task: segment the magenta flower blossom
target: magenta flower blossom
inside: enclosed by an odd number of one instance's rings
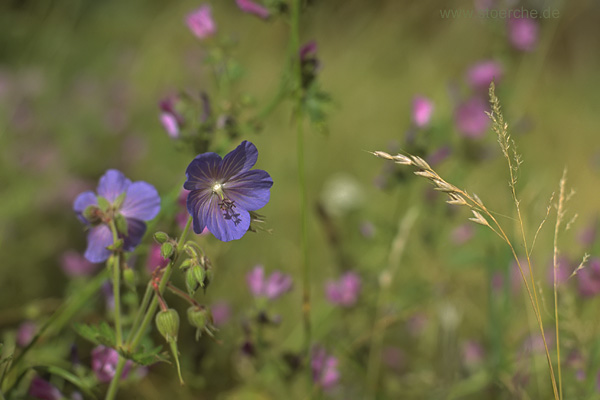
[[[202,39],[209,37],[215,34],[217,29],[216,24],[213,19],[210,5],[205,4],[196,10],[190,13],[186,17],[186,22],[189,28],[192,32],[197,38]]]
[[[527,18],[512,18],[508,20],[508,29],[509,39],[514,48],[521,51],[528,52],[533,51],[537,45],[539,28],[538,24],[535,19]]]
[[[190,191],[187,200],[187,210],[193,218],[193,229],[195,233],[201,234],[205,227],[218,239],[225,242],[240,239],[250,228],[251,217],[249,212],[260,209],[268,203],[273,180],[267,172],[257,169],[251,170],[258,158],[258,151],[252,142],[243,141],[239,146],[222,159],[218,154],[210,152],[198,155],[187,167],[184,188]]]
[[[34,398],[44,400],[60,400],[64,398],[63,394],[54,386],[49,382],[43,379],[36,375],[32,380],[29,387],[28,395]]]
[[[475,97],[459,105],[455,112],[455,121],[458,131],[464,136],[472,138],[479,138],[486,132],[489,122],[489,117],[484,113],[488,110],[487,103],[479,98]]]
[[[493,81],[497,83],[502,79],[503,73],[502,67],[498,62],[491,60],[480,62],[471,67],[467,72],[467,81],[472,88],[478,90],[487,90],[491,82]]]
[[[474,235],[475,231],[474,224],[470,223],[467,223],[460,225],[452,230],[450,236],[453,243],[457,245],[462,245],[469,241]]]
[[[412,107],[412,119],[415,126],[419,128],[423,128],[429,125],[430,120],[433,113],[434,107],[433,102],[427,98],[422,96],[415,96],[413,100]]]
[[[97,189],[97,195],[91,191],[82,192],[75,200],[73,207],[80,220],[90,227],[88,235],[88,245],[84,255],[87,260],[94,263],[104,262],[110,255],[110,251],[106,248],[113,243],[112,233],[108,224],[119,215],[124,217],[127,223],[127,235],[118,234],[124,241],[123,247],[124,251],[131,251],[139,244],[146,230],[145,222],[154,218],[160,210],[160,198],[154,186],[142,181],[132,182],[128,179],[118,170],[110,169],[100,179]],[[110,205],[109,210],[101,211],[98,207],[98,197],[103,197]],[[89,206],[94,206],[93,215],[93,221],[87,220],[83,214]]]
[[[557,285],[565,283],[571,275],[574,269],[571,265],[570,261],[567,257],[563,256],[559,256],[558,259],[557,272],[556,270]],[[551,259],[548,266],[547,277],[548,284],[553,287],[554,281],[554,264],[553,259]]]
[[[329,355],[323,347],[319,346],[315,346],[312,351],[311,358],[311,368],[314,382],[325,390],[329,390],[335,387],[338,383],[340,378],[340,374],[338,370],[338,360],[333,356]]]
[[[350,307],[356,303],[361,287],[361,280],[358,274],[351,271],[346,273],[337,281],[330,281],[326,283],[325,290],[327,299],[334,304],[346,307]]]
[[[21,347],[26,347],[30,343],[34,336],[37,330],[36,324],[32,321],[25,321],[19,325],[17,333],[17,339],[16,337],[17,344]]]
[[[150,248],[147,259],[146,266],[147,271],[151,274],[157,269],[166,267],[169,262],[169,260],[162,257],[161,252],[161,246],[154,242]]]
[[[265,278],[264,268],[262,265],[258,265],[247,274],[246,278],[248,286],[252,294],[256,297],[265,297],[271,300],[274,300],[292,289],[293,282],[291,276],[275,270],[268,278]]]
[[[171,138],[175,139],[179,137],[181,128],[184,123],[184,119],[182,115],[176,110],[176,104],[178,100],[178,96],[169,96],[160,101],[159,105],[161,112],[159,119],[164,128],[167,133]]]
[[[270,11],[265,7],[250,0],[236,0],[237,5],[243,12],[255,15],[263,19],[267,19],[270,15]]]
[[[600,258],[591,258],[587,266],[577,272],[579,294],[583,297],[586,298],[594,297],[600,293]]]
[[[91,355],[92,359],[90,363],[98,381],[106,383],[111,381],[115,374],[119,356],[118,352],[111,348],[100,345],[93,349]],[[125,380],[133,364],[131,360],[128,360],[125,365],[121,378]]]
[[[73,250],[69,250],[64,253],[61,257],[61,266],[63,271],[67,276],[72,277],[76,277],[89,276],[93,274],[97,271],[101,264],[96,264],[91,262],[79,253]]]
[[[217,327],[220,327],[226,324],[230,320],[231,316],[231,307],[226,301],[220,301],[212,304],[210,308],[213,320],[213,324]]]

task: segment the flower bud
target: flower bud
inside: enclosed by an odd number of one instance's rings
[[[167,233],[159,231],[159,232],[154,233],[154,238],[158,243],[162,244],[168,241],[169,240],[169,236]]]
[[[175,251],[175,246],[170,242],[166,242],[162,244],[161,249],[161,256],[165,259],[170,259],[173,255]]]
[[[190,325],[196,328],[196,340],[200,340],[199,339],[204,331],[211,336],[213,336],[211,329],[213,329],[212,320],[212,316],[209,309],[205,307],[201,306],[192,306],[188,308],[187,313],[188,321]]]
[[[166,341],[170,343],[172,342],[176,342],[179,328],[179,316],[176,310],[172,309],[161,311],[156,315],[156,320],[155,320],[157,328],[163,337],[165,337]]]
[[[85,219],[93,225],[96,224],[100,223],[102,221],[103,213],[99,207],[95,205],[91,205],[87,207],[86,207],[82,214]]]
[[[129,268],[125,268],[123,271],[123,279],[126,285],[132,288],[135,288],[136,279],[135,272],[133,269]]]
[[[200,284],[196,278],[196,274],[194,273],[194,269],[198,265],[194,265],[188,268],[187,268],[185,277],[186,287],[188,292],[192,297],[198,289],[200,285]]]

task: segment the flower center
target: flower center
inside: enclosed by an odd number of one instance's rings
[[[242,221],[239,217],[240,214],[235,212],[235,208],[236,206],[234,202],[226,197],[224,192],[222,183],[217,182],[212,185],[211,189],[213,194],[217,195],[222,202],[218,203],[220,209],[223,213],[224,219],[232,221],[236,226]]]

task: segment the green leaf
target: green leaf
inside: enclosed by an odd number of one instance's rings
[[[98,206],[103,212],[107,212],[111,206],[110,202],[105,198],[101,196],[98,196],[97,198]]]
[[[169,359],[159,353],[162,351],[162,346],[158,346],[148,351],[144,351],[143,348],[137,352],[133,353],[128,351],[123,350],[119,351],[122,356],[139,364],[145,366],[151,365],[158,362],[165,362],[169,363]]]
[[[97,326],[75,323],[73,326],[76,332],[85,339],[95,344],[101,344],[106,346],[113,347],[116,343],[114,332],[110,326],[106,322],[102,322],[101,324]]]

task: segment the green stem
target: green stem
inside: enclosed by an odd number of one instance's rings
[[[199,306],[199,303],[185,292],[181,290],[175,286],[170,283],[168,283],[167,287],[171,292],[187,301],[189,303],[194,306]]]
[[[126,346],[130,351],[134,352],[139,344],[156,311],[158,304],[158,297],[154,295],[142,321],[141,325],[135,334],[132,340],[128,342]],[[109,387],[105,400],[114,400],[115,397],[118,390],[118,386],[124,366],[127,360],[124,357],[120,356],[115,373]],[[159,285],[159,293],[163,293],[171,275],[173,267],[178,256],[175,256],[166,267],[160,282]],[[178,252],[182,248],[190,229],[192,221],[192,217],[189,217],[187,223],[177,244],[177,248]],[[143,312],[143,308],[140,308],[139,313]]]
[[[141,304],[137,311],[136,316],[133,323],[126,340],[127,343],[131,342],[134,334],[137,330],[141,321],[142,316],[147,308],[153,293],[152,283],[151,280],[148,284]]]
[[[95,277],[79,292],[75,294],[64,303],[45,323],[31,341],[19,354],[12,363],[11,372],[16,370],[16,368],[27,354],[42,337],[50,335],[52,333],[58,333],[73,317],[85,304],[88,304],[90,299],[98,292],[108,276],[108,271],[104,270]],[[14,384],[4,393],[9,397],[10,393],[14,388]]]
[[[121,348],[123,343],[122,338],[121,312],[120,301],[120,283],[121,261],[121,255],[120,251],[115,250],[112,257],[108,259],[113,261],[112,270],[113,274],[112,278],[114,302],[114,313],[115,325],[116,345],[117,349]],[[114,220],[110,220],[110,226],[113,238],[113,244],[116,244],[119,239],[117,229]]]
[[[290,55],[293,65],[293,74],[295,82],[295,100],[296,104],[295,115],[297,142],[298,179],[299,185],[300,208],[301,228],[301,259],[303,295],[302,311],[303,315],[304,339],[304,351],[308,354],[311,341],[311,323],[310,314],[311,310],[310,273],[310,269],[308,257],[307,203],[307,186],[305,172],[303,122],[303,101],[301,67],[301,61],[299,57],[300,43],[300,12],[301,0],[295,0],[292,2],[291,23],[291,47],[293,50]]]

